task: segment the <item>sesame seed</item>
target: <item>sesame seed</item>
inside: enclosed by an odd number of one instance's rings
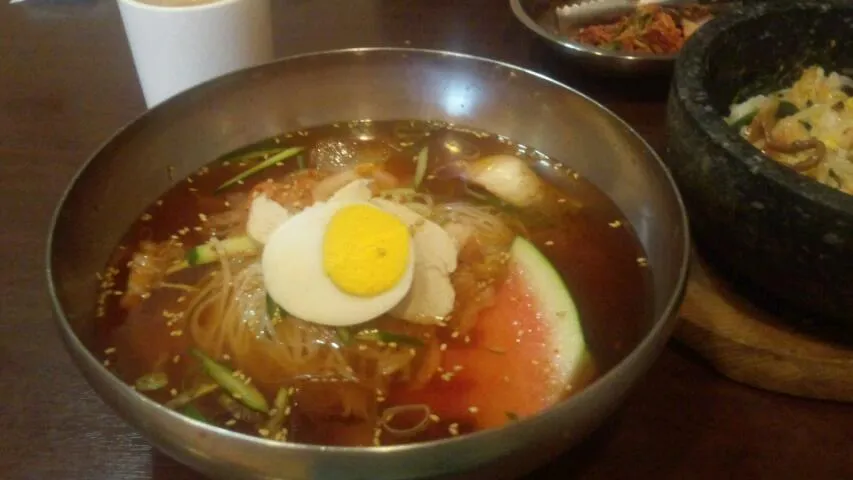
[[[411,348],[410,347],[409,352],[411,356],[415,356],[417,355],[417,351],[413,348]]]
[[[612,228],[619,228],[622,224],[620,220],[615,220],[607,224]]]
[[[233,398],[234,398],[238,400],[242,398],[242,395],[238,393],[234,393],[232,394]]]
[[[478,413],[479,410],[478,407],[474,406],[470,406],[468,409],[468,411],[472,414],[474,414]]]
[[[456,423],[451,423],[448,428],[449,433],[454,436],[460,435],[459,434],[459,425]]]
[[[224,203],[225,208],[226,207],[230,207],[231,205],[231,203],[230,202],[226,200]]]
[[[430,414],[429,417],[429,418],[433,423],[437,423],[440,422],[440,418],[438,415],[434,414]]]
[[[163,200],[157,200],[156,204],[157,206],[161,206],[163,204]]]
[[[439,346],[440,351],[446,351],[447,349],[447,344],[443,343]]]
[[[151,214],[147,213],[144,213],[140,218],[140,220],[145,221],[149,221],[153,218]]]
[[[358,349],[361,351],[365,351],[367,350],[367,346],[362,344],[358,346]]]
[[[291,412],[291,407],[289,406],[288,405],[285,409],[284,414],[285,416],[289,416]]]
[[[455,330],[451,333],[451,337],[454,338],[458,338],[460,334],[459,331]]]
[[[111,363],[109,359],[107,359],[103,361],[103,365],[106,367],[110,366],[110,362]]]
[[[205,222],[209,219],[207,217],[204,213],[200,213],[199,212],[198,217],[200,220],[200,221]]]
[[[228,360],[231,358],[229,354],[226,353],[222,355],[222,359],[227,361]]]
[[[463,370],[463,367],[460,365],[456,365],[453,367],[453,371],[458,372],[459,372]]]
[[[236,419],[232,419],[234,418],[227,420],[225,423],[226,426],[232,426],[236,424]]]
[[[257,430],[259,434],[264,437],[268,437],[270,433],[271,432],[267,429],[265,428],[261,428]]]
[[[464,341],[466,344],[471,342],[471,340],[470,336],[467,335],[464,337]]]
[[[560,198],[556,201],[559,203],[566,203],[567,200],[564,198]]]
[[[170,335],[174,337],[177,337],[182,335],[183,333],[183,331],[179,329],[178,329],[170,332]]]
[[[116,352],[116,348],[114,347],[109,347],[104,350],[104,353],[108,355]]]
[[[170,391],[170,395],[173,397],[177,396],[178,392],[177,389],[173,388]]]
[[[554,245],[554,241],[550,240],[549,240],[545,242],[545,245],[548,246],[552,246]]]

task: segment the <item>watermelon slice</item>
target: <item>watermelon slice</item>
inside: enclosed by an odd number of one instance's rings
[[[550,329],[552,346],[556,350],[559,375],[558,381],[567,384],[583,376],[590,367],[590,362],[578,311],[569,291],[561,277],[547,258],[529,241],[521,237],[516,237],[511,247],[511,255],[513,267],[520,276],[522,282],[529,291],[539,316]]]
[[[511,263],[508,277],[498,290],[494,305],[481,313],[477,325],[470,334],[470,343],[458,340],[447,343],[442,362],[442,374],[436,376],[427,388],[401,391],[392,396],[394,403],[427,403],[439,417],[453,421],[467,419],[479,428],[497,427],[515,419],[535,414],[552,405],[565,395],[567,386],[580,387],[588,381],[587,374],[592,372],[577,309],[565,284],[548,259],[528,240],[517,237],[511,247]],[[449,381],[443,377],[453,376]]]

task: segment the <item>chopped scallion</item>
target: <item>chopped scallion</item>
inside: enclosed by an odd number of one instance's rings
[[[265,169],[277,164],[298,154],[304,150],[304,147],[292,147],[270,156],[260,163],[233,177],[225,182],[216,189],[215,194]]]
[[[234,375],[234,371],[225,366],[220,364],[197,349],[192,349],[191,353],[199,359],[207,374],[223,388],[247,407],[260,412],[269,412],[269,407],[267,401],[261,392],[251,385]]]

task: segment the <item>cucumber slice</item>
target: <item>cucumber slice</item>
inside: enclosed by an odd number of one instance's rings
[[[223,239],[219,241],[219,249],[228,256],[250,255],[259,252],[259,245],[251,238],[247,236],[240,236]],[[219,260],[219,250],[215,248],[213,243],[207,243],[191,248],[187,253],[186,260],[189,266],[195,266],[207,264]]]
[[[558,363],[561,375],[568,382],[574,381],[589,368],[590,359],[586,345],[578,311],[570,293],[564,281],[548,259],[529,241],[521,237],[516,237],[510,249],[511,261],[531,294],[542,317],[552,329],[554,347],[558,350]]]

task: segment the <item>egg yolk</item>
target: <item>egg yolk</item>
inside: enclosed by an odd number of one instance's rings
[[[389,290],[397,284],[404,275],[409,264],[411,245],[411,239],[407,226],[396,217],[371,205],[357,204],[341,208],[332,216],[326,230],[323,241],[323,266],[327,276],[340,290],[355,296],[368,297],[377,295]]]

